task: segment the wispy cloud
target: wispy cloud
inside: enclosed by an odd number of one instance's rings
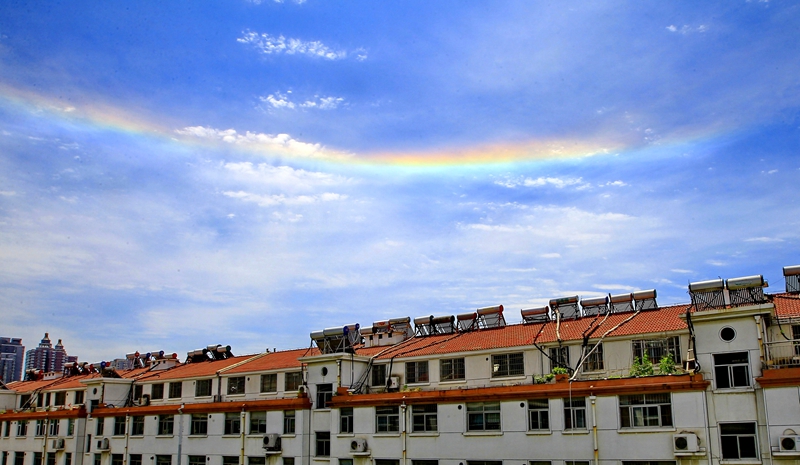
[[[570,178],[548,177],[539,177],[537,178],[523,178],[499,180],[495,181],[495,184],[508,188],[527,187],[537,187],[552,186],[560,189],[569,186],[578,186],[586,184],[582,180],[582,178]]]
[[[237,176],[241,179],[246,179],[270,186],[296,190],[308,190],[320,186],[328,186],[339,185],[352,182],[350,179],[327,173],[310,171],[283,166],[275,166],[265,163],[254,164],[250,162],[225,162],[221,165],[224,170]]]
[[[780,238],[761,236],[763,237],[754,237],[745,239],[745,242],[757,242],[768,243],[783,242],[784,240]]]
[[[702,25],[696,26],[684,25],[680,27],[674,25],[670,25],[665,28],[670,32],[675,33],[685,34],[696,33],[704,33],[708,31],[708,26],[700,24]]]
[[[259,33],[247,30],[236,41],[251,46],[261,53],[269,55],[278,55],[282,54],[291,55],[302,55],[330,60],[338,60],[347,58],[349,55],[346,50],[332,48],[319,41],[307,41],[295,38],[288,38],[283,35],[274,36],[267,33]],[[354,50],[355,59],[362,62],[367,56],[366,51],[362,48]]]
[[[596,289],[608,291],[634,291],[638,289],[632,286],[620,284],[595,284],[591,286]]]
[[[325,193],[318,195],[306,195],[291,197],[286,196],[282,194],[276,195],[263,195],[242,191],[227,191],[222,194],[228,197],[238,199],[243,201],[256,203],[260,206],[297,205],[306,205],[321,202],[337,201],[347,199],[346,195],[334,193]]]
[[[285,93],[277,92],[265,96],[259,97],[259,100],[273,109],[311,109],[332,110],[337,108],[346,100],[342,97],[313,95],[315,96],[298,103],[293,102],[290,95],[293,91],[288,91]]]
[[[339,159],[352,157],[352,154],[328,149],[319,144],[301,142],[286,134],[279,134],[275,135],[260,133],[255,133],[248,131],[242,134],[233,129],[223,130],[200,126],[194,126],[176,130],[177,134],[210,140],[220,141],[256,149],[273,150],[287,153],[291,155],[314,158],[334,158]]]

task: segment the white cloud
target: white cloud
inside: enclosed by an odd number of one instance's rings
[[[287,96],[277,92],[275,94],[271,94],[266,97],[260,97],[261,101],[268,104],[274,108],[284,108],[293,109],[297,106],[289,100]]]
[[[269,95],[265,97],[259,97],[259,100],[275,109],[292,109],[301,108],[327,110],[332,110],[338,108],[345,100],[344,98],[332,96],[322,97],[315,95],[312,99],[307,99],[303,102],[298,104],[294,103],[287,94],[291,94],[291,90],[285,94],[278,92]]]
[[[770,237],[766,237],[762,236],[763,237],[757,237],[749,238],[745,239],[745,242],[759,242],[766,243],[783,242],[783,239]]]
[[[588,183],[583,183],[582,178],[569,178],[547,177],[539,177],[537,178],[512,179],[496,180],[494,183],[501,186],[509,188],[526,187],[537,187],[552,186],[560,189],[569,186],[589,187]]]
[[[618,181],[608,182],[604,184],[605,186],[622,187],[627,186],[628,184],[620,180],[616,180]]]
[[[722,261],[716,260],[707,260],[706,263],[713,266],[726,266],[727,264],[727,263]]]
[[[227,191],[222,194],[228,197],[238,199],[247,202],[252,202],[264,207],[283,205],[306,205],[321,202],[325,202],[341,200],[345,200],[348,196],[335,193],[324,193],[320,195],[305,195],[289,197],[282,194],[274,195],[263,195],[251,193],[243,191]]]
[[[175,132],[182,135],[224,142],[244,146],[249,148],[283,152],[290,155],[313,158],[332,158],[336,159],[349,158],[352,154],[324,148],[322,145],[302,142],[298,141],[287,134],[279,134],[275,135],[260,133],[253,133],[248,131],[241,135],[234,129],[222,130],[200,126],[195,126],[176,130]]]
[[[688,25],[684,25],[680,28],[674,25],[667,26],[666,29],[671,32],[676,33],[686,34],[695,33],[704,33],[708,31],[708,26],[702,24],[696,27]]]
[[[12,196],[16,196],[18,194],[14,191],[0,191],[0,196],[8,196],[8,197]]]
[[[599,290],[612,291],[619,290],[624,291],[634,291],[638,288],[631,286],[619,284],[596,284],[591,286],[594,288]]]
[[[221,165],[223,169],[243,179],[248,179],[272,186],[278,186],[285,189],[306,190],[319,186],[328,186],[345,184],[351,181],[349,179],[327,173],[307,171],[302,169],[296,169],[286,166],[274,166],[266,163],[254,164],[250,162],[228,162]]]
[[[243,35],[237,41],[244,44],[250,45],[263,54],[274,54],[303,55],[331,60],[335,60],[347,58],[348,53],[344,50],[335,50],[318,41],[305,41],[293,38],[287,38],[282,35],[276,37],[266,33],[259,33],[251,31],[243,31]]]
[[[561,258],[561,254],[559,253],[545,253],[540,255],[541,258],[552,259],[557,258]]]
[[[669,271],[676,273],[686,274],[690,274],[694,272],[692,270],[680,269],[672,269]]]

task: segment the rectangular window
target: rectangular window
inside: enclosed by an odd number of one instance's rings
[[[376,459],[375,461],[375,465],[399,465],[399,460],[393,459]]]
[[[173,382],[169,383],[169,398],[173,399],[174,398],[181,398],[182,396],[182,382]]]
[[[158,422],[158,435],[173,435],[174,427],[174,415],[160,415]]]
[[[387,432],[399,432],[399,406],[383,406],[375,408],[376,416],[376,429],[378,433]]]
[[[408,362],[405,364],[406,372],[406,384],[429,382],[428,367],[428,361],[421,361],[417,362]]]
[[[96,436],[102,436],[104,433],[105,417],[98,417],[100,418],[96,418],[96,430],[95,432]]]
[[[121,436],[125,435],[126,431],[126,417],[122,416],[115,416],[114,419],[114,436]]]
[[[0,454],[2,457],[0,460],[0,465],[8,465],[8,458],[9,452],[7,451],[2,451]]]
[[[151,390],[151,399],[155,400],[158,399],[163,399],[164,391],[164,383],[157,383],[152,385]]]
[[[72,465],[72,453],[68,452],[67,451],[64,455],[64,465]],[[137,465],[132,462],[131,461],[129,465]],[[137,464],[140,465],[141,465],[141,463]]]
[[[378,387],[386,387],[386,369],[387,367],[384,363],[379,365],[373,365],[371,371],[371,386]]]
[[[262,456],[249,456],[248,459],[248,465],[266,465],[266,457]]]
[[[467,431],[497,431],[501,429],[501,421],[500,406],[499,402],[494,402],[490,403],[467,403],[467,415],[468,419],[467,426]]]
[[[727,460],[748,459],[759,459],[756,438],[756,423],[749,423],[723,423],[719,425],[722,451],[722,458]]]
[[[24,452],[15,452],[14,459],[14,464],[17,465],[24,465]]]
[[[438,465],[438,460],[412,460],[412,465]]]
[[[412,405],[412,432],[436,432],[438,429],[438,423],[437,404],[426,404],[424,405]]]
[[[27,420],[18,420],[17,423],[17,431],[16,436],[19,437],[23,437],[27,435]]]
[[[590,461],[564,461],[565,465],[590,465]]]
[[[172,456],[170,455],[156,455],[156,461],[155,465],[171,465],[172,460]]]
[[[54,419],[50,419],[49,422],[48,435],[51,436],[58,436],[59,434],[60,420]]]
[[[46,464],[49,465],[56,465],[56,453],[54,452],[48,452],[46,458]]]
[[[202,380],[197,380],[195,386],[195,397],[208,397],[212,395],[212,379],[204,379]]]
[[[680,338],[677,336],[667,338],[643,340],[632,340],[633,357],[641,360],[646,355],[650,361],[657,365],[666,354],[671,354],[676,364],[681,364],[680,349]]]
[[[79,405],[84,403],[84,399],[85,391],[75,391],[74,400],[75,398],[74,404]]]
[[[467,465],[502,465],[502,461],[467,461]]]
[[[225,414],[224,429],[224,435],[236,435],[240,434],[241,430],[241,418],[239,412],[229,412]]]
[[[622,461],[622,465],[676,465],[676,461]]]
[[[549,430],[549,399],[534,399],[532,400],[528,400],[528,430],[535,431]]]
[[[315,440],[316,444],[315,455],[319,457],[326,457],[330,456],[330,432],[316,432],[315,435],[316,436]]]
[[[223,456],[223,465],[239,465],[239,458],[236,456]]]
[[[353,459],[339,459],[338,461],[338,465],[354,465],[353,463]],[[413,465],[413,460],[412,463]]]
[[[302,372],[291,372],[289,373],[285,373],[285,391],[289,392],[290,391],[297,391],[302,384]]]
[[[41,452],[34,452],[33,461],[33,465],[43,465],[42,460],[43,462],[43,457]]]
[[[206,460],[207,462],[206,456],[202,455],[189,455],[188,460],[188,465],[206,465]]]
[[[340,433],[353,433],[353,417],[354,413],[352,407],[344,407],[340,409]]]
[[[714,375],[717,389],[723,389],[745,387],[750,387],[749,364],[749,354],[746,352],[735,352],[737,353],[717,354],[713,355],[714,363]]]
[[[600,371],[604,370],[603,355],[603,344],[599,343],[596,348],[592,348],[595,346],[587,347],[587,351],[590,350],[594,350],[584,359],[583,366],[583,372],[591,372]]]
[[[62,406],[66,404],[66,396],[67,392],[66,391],[62,391],[60,392],[56,392],[54,398],[54,405],[58,406]]]
[[[67,436],[72,437],[74,434],[75,420],[71,418],[67,420]]]
[[[135,401],[139,401],[142,397],[143,393],[143,386],[141,385],[135,385],[133,391],[133,398]]]
[[[552,465],[552,462],[550,461],[529,461],[529,464],[527,465]]]
[[[324,409],[328,408],[328,404],[332,401],[333,388],[333,384],[318,384],[316,387],[317,391],[315,409]]]
[[[208,415],[204,413],[198,414],[191,414],[190,435],[201,436],[207,435],[208,431]]]
[[[549,348],[549,355],[551,371],[552,369],[557,367],[566,368],[570,367],[569,351],[569,347],[565,346],[559,347],[553,347]]]
[[[283,457],[282,460],[282,465],[295,465],[295,461],[294,457]]]
[[[586,429],[586,405],[585,398],[581,397],[582,398],[575,398],[571,399],[567,398],[563,399],[564,405],[564,413],[565,429]]]
[[[245,377],[232,377],[227,379],[227,394],[230,395],[245,394]]]
[[[641,427],[669,427],[673,426],[671,407],[671,397],[669,393],[657,394],[625,395],[619,396],[621,428]]]
[[[45,435],[46,429],[45,421],[43,420],[36,420],[35,436],[39,437]]]
[[[111,459],[111,465],[123,465],[123,454],[112,454]]]
[[[262,434],[266,433],[266,429],[267,413],[265,410],[260,412],[250,412],[250,417],[249,434]]]
[[[132,416],[131,433],[132,436],[140,436],[144,435],[144,416]]]
[[[524,374],[524,362],[523,353],[512,353],[506,354],[492,355],[492,377],[520,376]]]
[[[267,374],[261,375],[260,390],[261,393],[268,393],[277,392],[277,376],[276,372],[271,374]]]
[[[283,412],[283,434],[295,434],[295,410],[288,410]]]
[[[455,359],[444,359],[440,360],[440,381],[446,381],[465,380],[465,358],[457,358]]]
[[[11,426],[11,422],[9,421],[5,421],[3,424],[3,436],[5,437],[9,437],[10,435]]]

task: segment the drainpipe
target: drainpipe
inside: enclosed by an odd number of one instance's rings
[[[337,360],[337,389],[341,387],[342,386],[341,382],[342,368],[342,362],[341,360]]]
[[[239,465],[244,465],[245,445],[245,423],[246,413],[243,407],[240,416],[240,438],[241,444]]]
[[[124,449],[125,453],[123,457],[123,465],[127,465],[128,461],[128,456],[129,442],[131,423],[131,418],[129,414],[127,414],[125,422],[125,447]]]
[[[708,403],[707,390],[702,391],[705,414],[703,417],[705,430],[705,435],[707,454],[707,463],[710,465],[713,463],[712,445],[711,446],[710,430],[709,407]]]
[[[176,411],[178,411],[178,421],[179,425],[178,432],[178,439],[177,460],[177,465],[181,465],[182,457],[182,450],[183,428],[183,409],[185,406],[185,404],[181,403],[180,408]]]
[[[596,409],[596,396],[591,394],[590,398],[592,409],[592,420],[593,442],[594,465],[599,465],[599,457],[598,434],[597,428]]]
[[[47,442],[49,437],[50,420],[48,415],[44,420],[44,442],[42,446],[42,463],[46,463]]]
[[[400,406],[402,413],[402,465],[407,465],[407,406],[404,400]]]

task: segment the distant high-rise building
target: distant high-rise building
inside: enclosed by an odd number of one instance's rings
[[[26,355],[25,366],[26,370],[31,369],[37,369],[46,372],[57,372],[62,371],[65,363],[77,361],[77,356],[68,356],[60,338],[54,348],[49,338],[49,333],[45,333],[44,337],[37,348],[27,351]]]
[[[21,376],[23,364],[24,348],[21,338],[0,337],[0,379],[4,383],[8,383],[21,380]]]

